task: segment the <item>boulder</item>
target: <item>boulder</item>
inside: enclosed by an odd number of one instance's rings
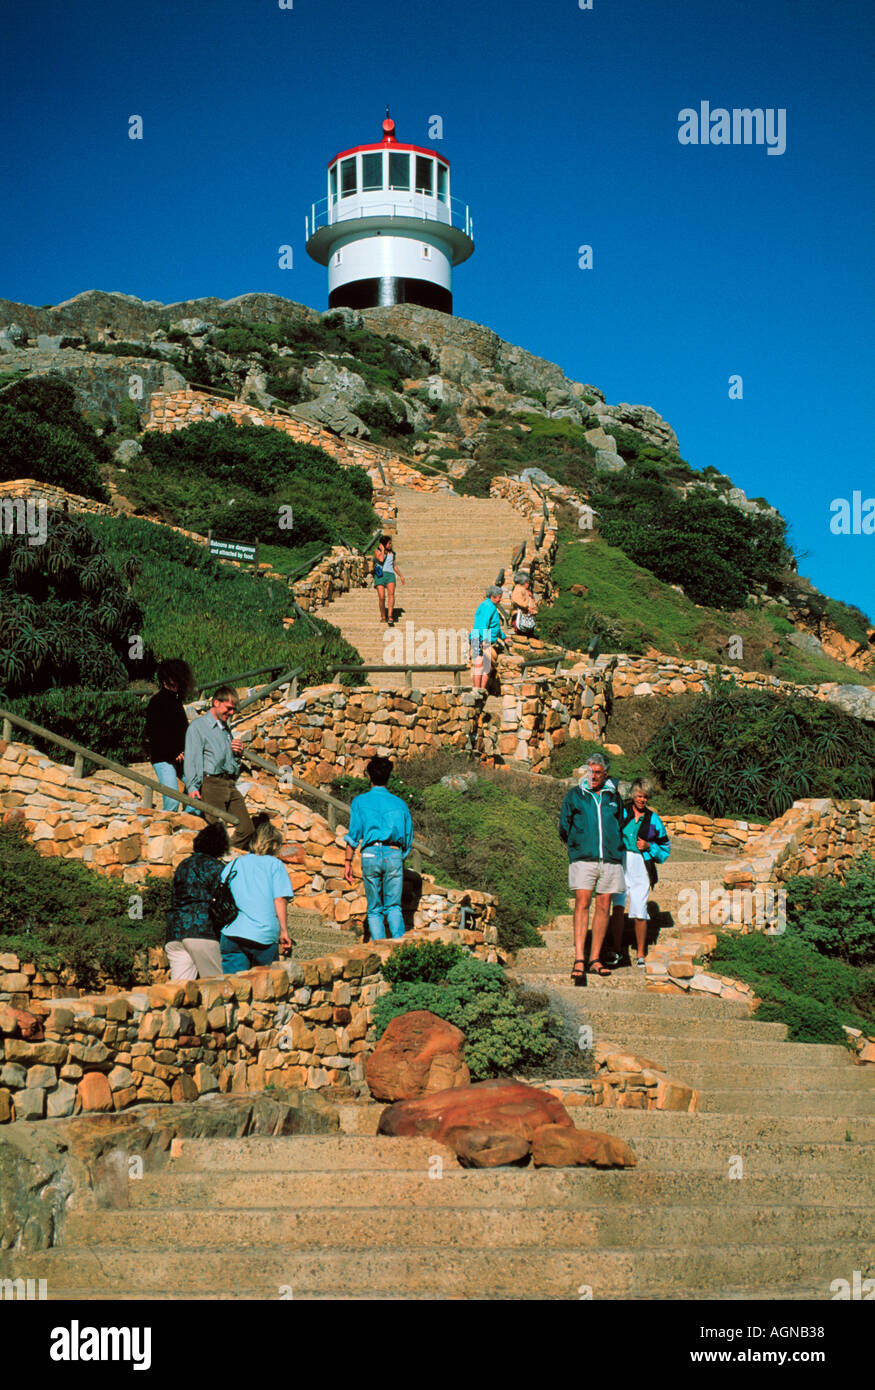
[[[842,685],[827,694],[826,702],[859,719],[871,721],[875,721],[875,690],[869,687],[861,685]]]
[[[525,1136],[508,1131],[486,1129],[469,1126],[460,1126],[449,1131],[444,1137],[444,1142],[453,1149],[463,1167],[487,1168],[510,1165],[522,1165],[529,1162],[530,1142]]]
[[[573,1122],[561,1102],[547,1092],[521,1082],[501,1080],[491,1080],[458,1087],[415,1099],[401,1101],[386,1108],[380,1117],[378,1133],[386,1135],[432,1137],[445,1142],[449,1133],[463,1129],[518,1135],[530,1143],[537,1130],[545,1125],[573,1126]]]
[[[114,451],[114,458],[119,465],[125,467],[144,452],[142,446],[137,440],[129,439],[121,442]]]
[[[610,473],[622,471],[626,466],[626,461],[617,453],[604,449],[596,449],[594,462],[597,472],[604,473]]]
[[[414,1010],[392,1020],[366,1063],[366,1080],[372,1095],[378,1100],[405,1101],[433,1092],[446,1093],[468,1085],[471,1076],[463,1059],[464,1035],[458,1028],[426,1010]]]
[[[623,1140],[602,1132],[571,1129],[561,1125],[547,1124],[536,1131],[531,1145],[532,1159],[535,1166],[593,1166],[601,1168],[635,1166],[636,1160],[633,1152]]]
[[[4,327],[0,332],[0,350],[26,348],[28,343],[28,335],[26,330],[19,324],[13,322]]]

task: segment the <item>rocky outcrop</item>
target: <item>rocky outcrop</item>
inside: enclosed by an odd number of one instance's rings
[[[185,388],[185,379],[171,364],[154,359],[131,356],[120,357],[71,349],[49,351],[29,349],[6,352],[2,358],[4,369],[58,377],[68,382],[75,390],[82,413],[95,412],[118,424],[120,406],[132,401],[131,390],[137,394],[134,402],[145,416],[154,393],[178,391]]]
[[[314,1092],[274,1089],[270,1094],[215,1096],[200,1102],[168,1106],[142,1105],[122,1116],[91,1115],[33,1123],[16,1123],[0,1131],[0,1251],[24,1253],[50,1248],[62,1239],[67,1209],[87,1210],[127,1205],[130,1177],[160,1169],[167,1163],[174,1138],[236,1138],[251,1135],[327,1134],[339,1130],[337,1108]],[[0,1275],[10,1270],[9,1256],[0,1255]]]

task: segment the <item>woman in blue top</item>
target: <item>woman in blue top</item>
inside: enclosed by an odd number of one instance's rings
[[[287,927],[287,904],[294,896],[287,868],[276,855],[283,845],[283,835],[266,819],[257,828],[251,842],[252,851],[236,858],[223,869],[222,878],[228,885],[238,908],[238,915],[223,929],[220,940],[224,973],[232,973],[275,962],[278,958],[280,944],[287,953],[292,949]]]
[[[503,589],[498,585],[487,588],[485,597],[476,610],[470,635],[470,653],[472,661],[472,685],[475,690],[486,690],[492,663],[492,649],[499,640],[503,640],[505,636],[501,627],[501,614],[497,606],[498,600],[502,597]]]
[[[637,966],[643,968],[645,964],[647,917],[647,901],[651,888],[657,881],[656,864],[666,861],[670,852],[669,841],[665,827],[657,813],[647,805],[653,787],[648,780],[639,780],[633,783],[631,800],[625,805],[621,824],[626,892],[613,895],[611,926],[614,950],[607,963],[615,968],[622,960],[622,940],[627,898],[629,916],[634,919],[637,953]]]
[[[404,577],[396,567],[391,535],[385,534],[380,539],[374,553],[375,564],[374,569],[374,580],[380,607],[380,620],[386,622],[390,626],[394,626],[394,601],[396,576],[405,584]]]

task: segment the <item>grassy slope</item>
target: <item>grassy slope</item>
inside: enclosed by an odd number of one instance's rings
[[[91,523],[119,567],[133,556],[137,566],[133,582],[134,596],[144,609],[144,644],[160,658],[182,656],[193,668],[199,680],[282,662],[289,668],[300,665],[320,677],[317,641],[302,620],[286,633],[281,620],[292,612],[288,587],[214,561],[195,543],[146,521],[124,518],[94,518]],[[319,622],[330,651],[340,663],[360,659],[358,654],[329,623]]]
[[[596,536],[586,543],[566,531],[561,538],[558,560],[552,575],[561,592],[551,608],[542,610],[542,628],[545,635],[579,649],[589,642],[585,620],[588,610],[596,610],[614,625],[623,648],[603,642],[604,648],[641,653],[651,646],[668,655],[725,663],[726,655],[720,650],[734,634],[743,637],[744,659],[738,662],[739,669],[762,670],[799,683],[834,680],[844,683],[859,683],[861,674],[834,661],[788,648],[786,654],[777,655],[771,668],[762,659],[764,651],[772,647],[776,636],[794,631],[791,624],[776,614],[766,614],[754,610],[730,613],[698,606]],[[584,598],[569,593],[572,584],[581,584],[589,590]]]

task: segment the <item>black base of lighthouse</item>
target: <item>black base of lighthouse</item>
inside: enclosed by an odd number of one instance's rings
[[[414,304],[452,314],[453,297],[451,292],[431,282],[420,279],[401,277],[376,277],[347,283],[329,294],[329,308],[344,307],[359,309],[400,304]]]

